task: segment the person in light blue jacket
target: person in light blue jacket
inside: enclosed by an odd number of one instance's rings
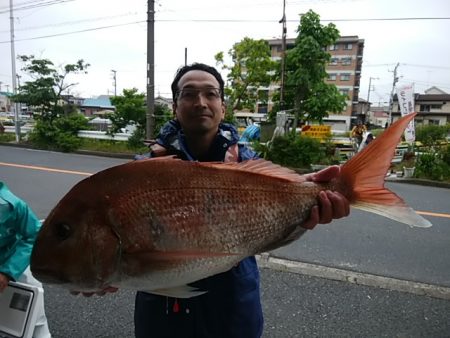
[[[41,225],[41,224],[29,206],[22,200],[13,194],[4,183],[0,181],[0,294],[7,287],[9,281],[16,281],[37,286],[42,287],[41,283],[36,280],[32,275],[29,266],[32,249]],[[43,302],[38,312],[36,326],[34,330],[33,337],[40,338],[51,337],[49,330]]]

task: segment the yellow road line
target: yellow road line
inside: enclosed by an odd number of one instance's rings
[[[416,211],[417,215],[418,214],[424,215],[437,217],[450,218],[450,214],[437,213],[424,211]]]
[[[92,173],[77,171],[65,170],[61,169],[57,169],[45,167],[26,165],[17,164],[1,162],[0,161],[0,165],[27,169],[40,170],[50,172],[64,173],[71,174],[86,176],[88,176],[92,175]],[[450,218],[450,214],[438,213],[423,211],[416,211],[417,214],[429,216],[448,218]]]
[[[86,176],[88,176],[92,175],[92,173],[77,171],[58,169],[51,168],[45,167],[26,165],[16,164],[10,163],[0,162],[0,165],[5,166],[21,168],[37,170],[45,171],[50,172],[64,173],[71,174]]]

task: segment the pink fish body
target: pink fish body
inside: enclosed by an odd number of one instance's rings
[[[319,192],[326,189],[340,191],[356,207],[388,217],[413,226],[425,227],[432,225],[413,211],[398,197],[384,187],[384,178],[402,131],[415,114],[411,114],[395,123],[380,137],[367,146],[365,150],[343,165],[339,179],[325,184],[307,183],[303,177],[290,170],[263,160],[254,160],[241,163],[201,163],[184,161],[166,157],[132,162],[104,170],[80,182],[71,189],[52,211],[45,221],[34,247],[31,262],[32,273],[43,282],[60,284],[72,289],[90,291],[109,286],[187,297],[199,294],[182,286],[195,281],[228,270],[244,258],[285,245],[301,236],[305,230],[299,226],[309,217],[311,208],[316,205]]]

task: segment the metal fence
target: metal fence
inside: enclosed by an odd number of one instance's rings
[[[78,133],[78,137],[84,138],[99,139],[108,140],[127,141],[131,134],[125,133],[118,133],[114,135],[114,137],[110,135],[107,135],[105,131],[96,131],[84,130],[80,130]],[[21,133],[27,133],[31,131],[33,127],[25,126],[21,126]],[[5,126],[5,132],[8,133],[15,133],[15,127],[13,126]]]

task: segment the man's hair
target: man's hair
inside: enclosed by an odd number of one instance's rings
[[[217,81],[218,81],[220,90],[221,96],[222,101],[224,101],[224,81],[219,72],[215,68],[202,63],[195,63],[181,67],[177,71],[174,79],[171,85],[172,95],[174,103],[177,99],[178,91],[179,91],[178,84],[180,80],[183,75],[190,71],[197,70],[204,71],[214,76]]]

